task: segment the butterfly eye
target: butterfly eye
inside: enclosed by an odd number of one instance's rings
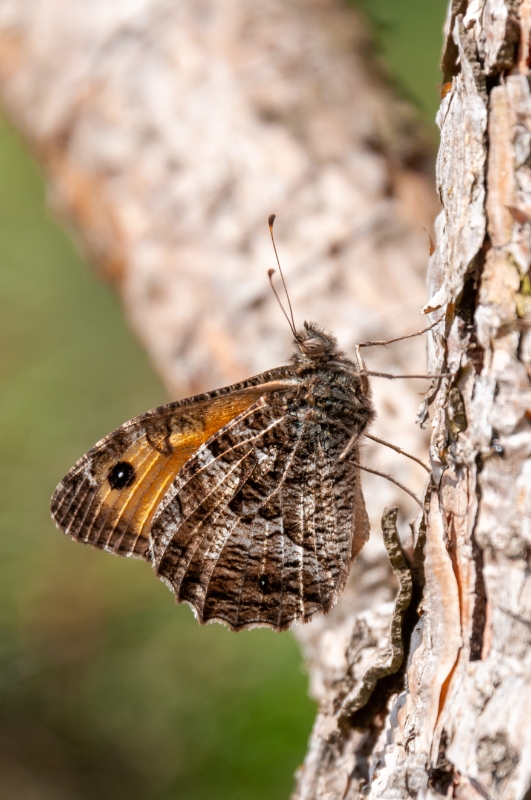
[[[324,352],[324,343],[319,339],[314,337],[301,341],[300,345],[303,352],[309,355],[318,355]]]

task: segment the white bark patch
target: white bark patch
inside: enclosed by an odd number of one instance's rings
[[[451,91],[443,100],[437,119],[441,132],[441,142],[437,162],[437,186],[443,208],[437,220],[438,245],[434,258],[436,271],[442,274],[448,299],[454,302],[462,290],[465,274],[482,245],[485,233],[485,178],[487,109],[483,89],[478,85],[476,64],[469,55],[471,47],[459,18],[454,26],[454,37],[458,48],[462,72],[454,78]]]

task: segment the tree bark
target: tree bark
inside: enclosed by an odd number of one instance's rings
[[[128,317],[173,394],[211,388],[284,362],[287,332],[264,278],[272,259],[263,222],[272,210],[279,214],[278,240],[295,310],[334,329],[346,349],[365,338],[385,338],[423,326],[411,315],[425,303],[423,276],[428,246],[422,229],[434,216],[426,147],[408,108],[392,94],[368,50],[366,30],[354,12],[328,0],[181,2],[147,0],[134,6],[86,4],[79,0],[0,0],[0,91],[9,116],[23,132],[46,171],[53,201],[101,270],[119,288]],[[431,478],[425,497],[425,514],[416,524],[405,560],[392,511],[384,513],[384,538],[390,562],[370,548],[354,567],[349,584],[333,613],[297,631],[308,658],[312,692],[321,706],[294,796],[299,800],[408,797],[525,798],[531,790],[531,586],[529,582],[531,434],[530,339],[531,95],[528,83],[531,0],[451,0],[443,56],[445,91],[438,117],[441,133],[436,182],[442,206],[436,225],[437,245],[428,270],[429,319],[444,318],[430,339],[428,370],[453,373],[441,379],[422,403],[422,420],[432,409]],[[375,384],[380,426],[375,432],[421,454],[422,445],[412,426],[417,391],[406,384]],[[372,356],[375,367],[399,371],[424,371],[418,346]],[[364,458],[414,487],[423,481],[415,471],[368,446]],[[399,499],[395,491],[367,479],[365,486],[374,530],[383,505]],[[401,588],[396,595],[389,562]]]
[[[407,659],[404,689],[392,697],[385,712],[369,721],[351,714],[349,728],[342,715],[345,693],[358,692],[365,672],[363,647],[351,648],[360,638],[357,627],[345,633],[344,664],[334,674],[315,646],[323,705],[296,794],[297,798],[395,797],[528,798],[531,791],[531,620],[529,555],[531,506],[530,269],[531,180],[531,94],[529,84],[531,3],[490,1],[452,3],[448,14],[443,62],[447,91],[437,117],[442,136],[437,165],[437,186],[443,208],[436,222],[437,246],[429,265],[430,308],[445,310],[445,321],[431,337],[429,371],[451,371],[421,409],[422,418],[433,402],[431,460],[434,476],[425,496],[426,520],[418,529],[413,567],[414,584],[423,593],[414,630],[405,625]],[[365,616],[363,638],[373,649],[382,625],[375,610]],[[389,643],[381,649],[380,661],[389,658]]]

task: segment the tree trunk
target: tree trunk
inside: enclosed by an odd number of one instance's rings
[[[366,33],[356,13],[329,0],[222,0],[144,1],[132,11],[128,4],[88,4],[80,0],[0,0],[0,91],[9,116],[23,132],[46,171],[54,203],[107,277],[116,282],[132,325],[173,393],[211,388],[284,362],[288,333],[264,278],[272,261],[264,222],[271,211],[279,213],[278,240],[296,312],[333,328],[346,348],[365,338],[386,338],[423,327],[412,315],[425,303],[423,276],[428,246],[422,229],[434,216],[426,147],[408,108],[392,94],[368,50]],[[442,205],[428,278],[430,319],[445,317],[431,338],[428,369],[454,374],[441,379],[422,405],[423,419],[432,408],[432,478],[425,496],[425,515],[414,527],[409,569],[402,551],[392,510],[384,515],[384,540],[401,589],[394,603],[390,570],[374,545],[356,564],[346,591],[331,614],[297,631],[308,658],[312,692],[321,705],[296,791],[297,800],[433,796],[523,798],[531,787],[530,659],[531,588],[529,584],[531,412],[529,380],[531,337],[525,320],[530,305],[531,145],[531,96],[528,79],[531,0],[453,0],[448,16],[443,62],[446,92],[438,118],[442,135],[436,180]],[[423,446],[413,427],[416,386],[374,383],[381,434],[420,455]],[[423,371],[419,346],[407,344],[372,357],[371,364],[392,371]],[[392,471],[414,488],[423,482],[415,470],[368,446],[363,457],[374,467]],[[375,481],[364,481],[374,529],[383,505],[403,497]]]
[[[386,710],[367,720],[351,700],[360,691],[366,671],[364,648],[377,648],[382,625],[378,609],[367,613],[344,635],[343,664],[329,665],[315,641],[313,673],[318,672],[322,706],[296,796],[302,798],[393,797],[528,798],[531,792],[531,574],[529,569],[531,500],[530,278],[531,172],[531,95],[529,81],[531,2],[454,2],[448,14],[443,62],[447,91],[437,117],[442,136],[437,165],[437,185],[443,209],[436,222],[437,244],[427,275],[432,308],[446,311],[444,321],[431,338],[429,370],[451,372],[423,405],[422,418],[433,402],[431,454],[433,478],[425,497],[426,522],[418,527],[413,570],[414,585],[422,594],[416,625],[404,617],[405,647],[408,654],[404,689],[392,697]],[[387,641],[378,657],[382,664],[391,657]],[[375,695],[387,688],[377,683]],[[374,711],[381,709],[373,696]]]

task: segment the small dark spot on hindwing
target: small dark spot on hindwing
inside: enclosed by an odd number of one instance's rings
[[[274,576],[263,574],[258,577],[258,585],[260,592],[264,595],[270,595],[281,591],[282,586],[280,580],[275,580]]]

